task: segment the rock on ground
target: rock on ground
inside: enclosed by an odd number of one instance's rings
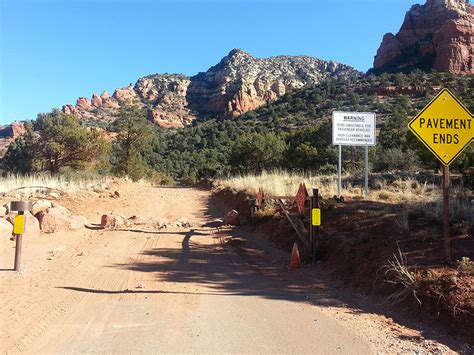
[[[53,205],[51,201],[43,199],[42,199],[33,203],[33,207],[32,211],[33,215],[35,215],[42,211],[43,211],[49,208],[53,207]]]
[[[235,225],[233,226],[239,225],[239,213],[235,210],[231,210],[224,216],[223,220],[223,224],[226,225]]]
[[[107,228],[111,229],[123,227],[125,224],[125,218],[121,216],[117,215],[107,214],[109,215],[105,214],[101,216],[101,227],[103,228]]]
[[[39,222],[41,229],[44,233],[52,233],[61,231],[65,231],[69,230],[70,222],[71,222],[70,213],[68,210],[61,206],[57,206],[55,207],[51,207],[39,212],[36,216]]]

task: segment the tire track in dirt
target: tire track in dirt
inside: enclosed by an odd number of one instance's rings
[[[130,279],[133,271],[114,267],[110,265],[100,265],[98,270],[82,270],[84,277],[80,282],[74,280],[75,289],[68,290],[69,294],[76,295],[76,300],[60,318],[56,317],[53,324],[49,322],[50,332],[43,333],[43,339],[34,344],[27,351],[42,352],[55,341],[56,329],[61,329],[62,333],[61,338],[64,343],[69,339],[78,342],[85,342],[91,333],[101,333],[110,318],[117,303],[121,302],[129,287]],[[119,258],[115,258],[109,262],[124,265],[140,258],[144,250],[154,246],[161,236],[149,237],[143,240],[143,237],[129,237],[131,232],[112,232],[114,238],[130,238],[131,242],[124,248],[127,252]],[[103,301],[97,298],[106,300],[104,306],[100,309],[92,306],[99,301],[100,305]],[[110,296],[99,293],[104,291],[118,294]],[[75,327],[74,324],[81,324]],[[85,287],[78,287],[80,285]]]
[[[39,338],[52,327],[51,326],[62,314],[66,314],[73,305],[82,302],[88,294],[71,290],[57,289],[58,286],[67,284],[74,280],[74,284],[80,285],[88,283],[91,278],[90,271],[90,266],[97,255],[92,251],[105,242],[99,234],[87,248],[87,257],[77,258],[73,259],[73,265],[71,266],[66,258],[61,259],[61,267],[55,266],[56,272],[48,278],[44,275],[51,273],[50,269],[44,270],[37,278],[49,280],[38,284],[30,297],[21,299],[19,303],[13,299],[7,303],[6,307],[15,305],[13,314],[11,314],[9,319],[14,322],[21,322],[28,318],[29,320],[24,326],[21,334],[12,337],[13,339],[9,343],[5,342],[6,348],[5,352],[8,353],[24,351]],[[125,263],[129,261],[134,252],[137,241],[132,239],[130,244],[123,248],[115,248],[115,251],[125,250],[126,254],[121,261]],[[58,302],[51,303],[51,299],[58,298],[58,293],[65,294]],[[31,284],[31,281],[26,281],[19,285],[24,287]],[[114,236],[110,236],[108,240],[113,241]],[[115,288],[121,284],[110,285]],[[49,293],[44,291],[49,289]],[[38,304],[42,306],[38,309]],[[53,297],[53,293],[57,295]]]

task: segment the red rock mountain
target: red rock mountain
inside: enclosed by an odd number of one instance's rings
[[[429,0],[423,5],[413,5],[406,15],[398,34],[386,33],[375,57],[373,71],[377,73],[384,72],[408,71],[416,68],[425,69],[432,69],[459,74],[474,74],[474,7],[465,0]]]
[[[11,143],[17,138],[25,134],[26,132],[25,124],[22,122],[12,122],[11,124],[7,125],[0,126],[0,153],[4,152]]]
[[[133,85],[116,90],[112,95],[104,91],[100,96],[94,93],[91,99],[80,96],[75,105],[66,105],[61,109],[66,113],[76,115],[91,125],[101,126],[115,119],[114,115],[119,107],[133,102],[147,109],[149,119],[161,127],[178,128],[190,124],[196,117],[208,117],[237,116],[247,111],[252,110],[277,99],[289,91],[308,85],[315,84],[328,77],[349,76],[360,74],[351,67],[331,61],[326,61],[306,56],[280,56],[263,59],[256,58],[239,49],[234,49],[216,65],[206,71],[191,77],[178,74],[161,74],[151,75],[141,78]]]

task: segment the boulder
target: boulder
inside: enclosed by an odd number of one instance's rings
[[[111,229],[123,227],[125,224],[125,218],[118,215],[106,214],[101,216],[101,227]]]
[[[88,222],[86,217],[77,215],[74,215],[70,217],[69,229],[74,230],[84,228],[84,227]]]
[[[51,201],[43,199],[42,199],[33,203],[33,207],[32,211],[33,215],[35,215],[42,211],[43,211],[51,207],[53,207],[53,203]]]
[[[235,225],[233,226],[239,225],[239,214],[236,210],[232,210],[227,213],[226,214],[223,219],[223,224],[226,225]]]
[[[70,211],[65,207],[54,202],[52,207],[54,208],[62,214],[68,217],[71,217],[72,215]]]
[[[52,233],[69,230],[71,221],[70,212],[62,206],[58,206],[54,207],[51,207],[39,212],[36,216],[39,222],[41,229],[44,233]]]

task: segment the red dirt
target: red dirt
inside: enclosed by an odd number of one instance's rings
[[[386,266],[389,260],[395,260],[393,255],[399,255],[399,249],[406,258],[410,271],[414,273],[419,286],[417,293],[421,306],[414,296],[409,297],[394,308],[421,317],[428,315],[442,322],[451,334],[467,336],[467,340],[473,345],[474,333],[474,276],[458,269],[458,264],[454,262],[448,264],[444,262],[444,254],[441,223],[427,219],[423,213],[407,214],[404,222],[402,209],[399,205],[369,201],[352,201],[340,203],[325,199],[323,209],[324,223],[321,229],[321,246],[318,256],[338,279],[343,279],[357,289],[372,292],[386,296],[400,289],[400,286],[389,283],[385,274]],[[285,217],[277,214],[261,218],[255,227],[256,231],[266,234],[273,244],[289,253],[294,242],[300,243],[295,233]],[[465,235],[453,233],[451,244],[453,261],[460,260],[463,256],[474,260],[474,241],[471,232]],[[218,194],[234,208],[244,207],[240,212],[247,213],[244,195],[221,190]],[[302,244],[300,249],[308,262],[310,257]],[[310,225],[307,217],[304,225]]]

